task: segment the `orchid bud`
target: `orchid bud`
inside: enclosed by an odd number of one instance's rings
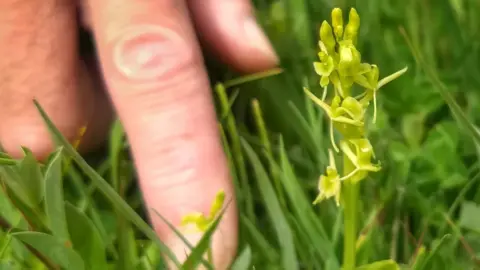
[[[331,13],[333,30],[337,39],[337,41],[340,41],[342,39],[343,35],[343,17],[342,10],[339,8],[334,8]]]

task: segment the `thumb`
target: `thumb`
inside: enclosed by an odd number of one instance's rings
[[[125,128],[133,153],[145,201],[148,207],[157,211],[178,227],[183,216],[192,212],[208,213],[217,192],[224,189],[227,201],[233,197],[233,189],[229,176],[228,168],[219,137],[214,109],[210,94],[209,83],[194,33],[187,17],[187,9],[182,1],[160,0],[146,0],[142,1],[120,0],[91,1],[91,21],[108,90]],[[225,214],[213,239],[213,255],[215,267],[219,269],[227,269],[235,254],[237,242],[237,217],[233,203]],[[184,259],[188,250],[172,231],[151,210],[150,218],[161,239],[171,247],[180,260]],[[187,235],[193,245],[201,237],[197,234]]]

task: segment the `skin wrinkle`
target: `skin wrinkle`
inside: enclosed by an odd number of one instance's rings
[[[190,66],[177,76],[173,76],[158,83],[153,82],[141,86],[141,89],[135,89],[138,91],[125,92],[119,93],[119,97],[126,100],[130,100],[134,101],[137,107],[141,107],[146,113],[139,118],[148,118],[148,112],[154,112],[158,110],[158,108],[164,108],[163,111],[168,112],[172,106],[176,107],[184,101],[195,98],[200,95],[205,95],[198,90],[201,89],[201,85],[208,85],[206,81],[201,79],[200,73],[198,67]],[[113,86],[123,84],[123,82],[113,84]],[[180,84],[182,87],[178,88]]]
[[[162,156],[162,159],[166,161],[166,164],[149,164],[157,160],[145,160],[139,163],[139,170],[147,170],[147,168],[158,168],[148,172],[152,177],[152,179],[163,179],[167,176],[175,179],[175,181],[180,181],[173,173],[179,173],[183,175],[186,170],[191,172],[187,175],[191,178],[192,174],[199,175],[196,171],[201,158],[200,153],[205,152],[202,148],[205,144],[209,144],[217,138],[213,132],[203,132],[199,134],[200,124],[207,116],[203,112],[195,113],[185,116],[185,111],[191,110],[195,112],[195,108],[203,106],[201,99],[196,106],[193,103],[191,107],[178,107],[167,114],[163,115],[159,122],[168,127],[176,131],[165,136],[157,136],[154,141],[146,141],[137,147],[144,149],[137,149],[151,154],[151,156]],[[156,182],[152,182],[148,188],[154,187],[162,190],[172,183],[172,181],[164,181],[160,183]],[[192,163],[185,163],[182,156],[178,153],[183,153],[187,160],[191,159]],[[198,143],[201,139],[205,143]],[[201,160],[202,165],[206,160]],[[155,126],[150,128],[157,129]],[[184,180],[189,182],[189,179]]]

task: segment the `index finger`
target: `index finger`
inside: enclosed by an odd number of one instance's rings
[[[185,2],[175,0],[146,0],[142,1],[122,0],[110,0],[98,1],[90,0],[91,12],[91,20],[97,42],[99,54],[108,90],[127,133],[132,149],[145,200],[149,208],[154,208],[177,226],[182,216],[193,211],[207,214],[216,193],[221,189],[225,190],[227,196],[233,196],[232,188],[225,158],[217,130],[217,123],[211,98],[209,84],[198,45],[189,20]],[[213,249],[215,264],[219,269],[225,269],[232,258],[236,247],[236,215],[235,210],[232,206],[227,212],[214,239]],[[184,247],[160,220],[151,214],[152,221],[162,240],[166,241],[179,257],[185,257]],[[190,235],[191,239],[198,239],[199,235]],[[228,236],[228,239],[217,239],[222,236]]]

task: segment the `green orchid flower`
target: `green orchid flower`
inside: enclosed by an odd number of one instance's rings
[[[374,155],[373,148],[371,144],[368,139],[353,139],[347,141],[345,140],[340,142],[340,147],[342,151],[348,158],[355,167],[355,169],[350,173],[342,178],[342,180],[349,180],[355,183],[361,180],[365,179],[369,172],[377,172],[381,170],[380,164],[372,164],[371,160]]]
[[[358,136],[363,135],[364,117],[364,110],[359,102],[355,99],[351,97],[348,97],[342,101],[339,96],[335,96],[332,101],[332,105],[331,106],[321,100],[312,93],[306,88],[304,88],[305,93],[309,96],[310,99],[322,108],[330,119],[330,138],[333,146],[336,152],[339,152],[339,149],[335,143],[333,131],[334,123],[338,123],[357,127]],[[354,135],[352,134],[348,134],[349,136]]]
[[[324,52],[320,52],[319,54],[320,62],[314,62],[314,68],[316,73],[320,76],[321,76],[320,84],[322,87],[326,87],[330,82],[329,77],[334,70],[335,66],[333,58]]]
[[[372,99],[373,103],[374,114],[372,123],[376,123],[377,108],[377,103],[376,94],[379,89],[404,74],[408,70],[408,66],[384,78],[379,81],[379,68],[375,65],[371,65],[370,71],[366,73],[364,79],[362,77],[362,81],[361,85],[366,88],[366,90],[360,102],[368,107],[368,105]]]
[[[329,165],[326,170],[326,175],[321,175],[319,181],[318,186],[319,194],[316,198],[313,203],[314,205],[319,203],[334,196],[337,206],[340,204],[341,184],[340,178],[336,167],[334,158],[332,150],[329,150]]]

